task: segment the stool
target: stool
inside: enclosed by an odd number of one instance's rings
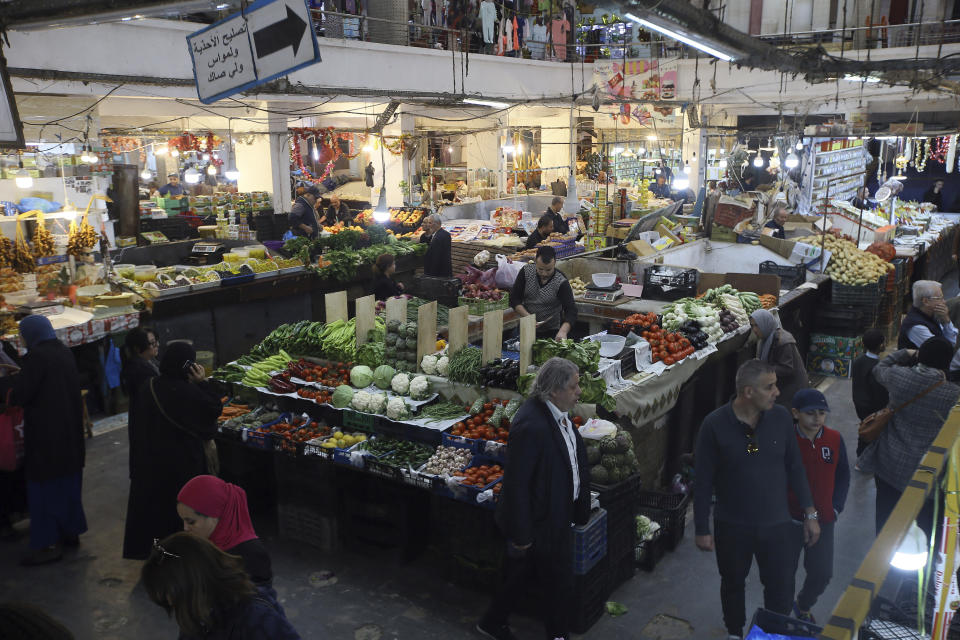
[[[91,438],[93,437],[92,426],[92,422],[90,419],[86,403],[86,397],[88,393],[88,389],[81,389],[81,396],[83,412],[83,426],[86,437]]]

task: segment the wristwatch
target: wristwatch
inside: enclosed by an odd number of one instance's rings
[[[804,519],[807,520],[818,520],[818,513],[815,511],[811,513],[805,513],[804,515]]]

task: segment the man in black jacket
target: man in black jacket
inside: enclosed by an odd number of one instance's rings
[[[563,198],[558,196],[553,198],[551,204],[544,213],[544,217],[549,217],[553,222],[553,232],[559,233],[566,236],[570,230],[568,224],[561,214],[561,212],[564,202]]]
[[[879,361],[879,354],[884,350],[885,336],[879,329],[869,329],[863,334],[862,341],[867,352],[854,360],[851,368],[852,394],[856,412],[858,417],[861,421],[869,415],[886,407],[888,403],[888,391],[873,377],[873,369]],[[857,455],[861,454],[867,443],[858,438]]]
[[[486,636],[498,640],[514,639],[508,624],[509,614],[524,591],[525,583],[531,572],[536,572],[546,638],[568,638],[568,612],[571,605],[573,578],[572,524],[584,525],[589,519],[590,498],[588,466],[584,442],[567,415],[580,398],[579,373],[576,365],[567,360],[555,357],[547,361],[539,371],[530,398],[521,407],[512,422],[510,438],[510,460],[505,473],[496,519],[507,541],[504,571],[505,581],[476,628]]]
[[[538,220],[536,229],[528,237],[525,244],[526,249],[534,248],[549,237],[553,229],[553,221],[550,216],[544,215]]]
[[[430,214],[423,219],[422,226],[423,232],[419,241],[428,244],[428,248],[424,256],[424,275],[432,277],[452,277],[452,252],[451,245],[452,239],[450,233],[442,228],[440,215],[436,214]]]

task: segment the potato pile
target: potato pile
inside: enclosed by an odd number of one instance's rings
[[[895,268],[893,264],[886,262],[874,254],[861,250],[852,242],[827,234],[824,245],[827,250],[832,254],[831,259],[825,271],[834,281],[847,285],[856,286],[874,284],[882,277],[886,276],[888,271]],[[796,239],[797,241],[817,246],[821,246],[821,236],[813,235]]]

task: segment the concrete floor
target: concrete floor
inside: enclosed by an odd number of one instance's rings
[[[479,638],[471,628],[487,602],[487,596],[446,583],[422,560],[400,567],[348,552],[328,553],[284,543],[268,525],[257,524],[273,557],[276,587],[290,619],[304,638]],[[35,602],[72,629],[78,638],[118,639],[137,638],[145,640],[176,637],[176,626],[161,609],[149,602],[137,584],[140,563],[121,559],[120,550],[127,495],[127,430],[119,429],[97,435],[90,443],[84,479],[85,507],[90,527],[79,549],[55,565],[26,569],[16,564],[26,542],[0,543],[0,599]],[[692,517],[688,517],[686,536],[676,551],[667,555],[652,573],[639,572],[611,597],[629,608],[629,613],[615,619],[605,615],[584,638],[686,638],[707,639],[724,637],[719,604],[719,579],[713,555],[700,552],[692,545]],[[854,472],[849,501],[838,525],[835,578],[813,613],[824,620],[873,540],[873,488],[871,478]],[[843,432],[851,455],[855,446],[856,420],[850,400],[850,381],[829,378],[822,386],[833,410],[829,424]],[[755,568],[748,585],[747,604],[748,617],[763,602]],[[537,622],[519,617],[513,624],[521,638],[542,637]]]

